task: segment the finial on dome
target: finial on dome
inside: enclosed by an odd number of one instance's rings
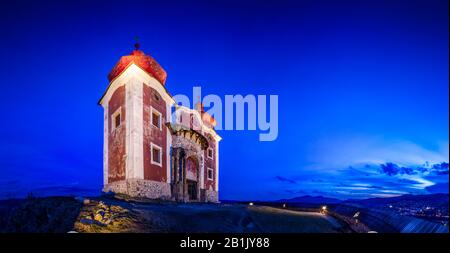
[[[139,37],[137,36],[135,36],[135,42],[134,47],[135,45],[135,50],[139,50],[140,48]]]

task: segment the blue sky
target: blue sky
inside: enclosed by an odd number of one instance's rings
[[[116,1],[36,2],[16,1],[0,5],[0,55],[0,105],[2,109],[0,132],[0,197],[20,196],[30,191],[44,194],[88,194],[99,191],[102,183],[102,108],[96,104],[108,84],[106,76],[120,57],[133,49],[134,37],[139,35],[142,50],[154,57],[168,73],[167,88],[173,94],[192,94],[192,86],[202,86],[202,94],[273,94],[279,96],[279,136],[275,142],[260,142],[256,131],[219,131],[223,138],[220,150],[220,198],[225,199],[278,199],[308,194],[342,198],[384,197],[407,193],[420,194],[448,191],[449,132],[448,67],[448,1],[372,1],[290,1],[244,2],[168,1],[150,2]]]

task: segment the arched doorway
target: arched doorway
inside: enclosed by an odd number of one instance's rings
[[[197,159],[193,156],[191,156],[186,159],[186,176],[187,190],[189,198],[189,200],[198,200],[198,184],[199,168]]]

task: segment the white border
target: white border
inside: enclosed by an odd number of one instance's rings
[[[171,172],[172,160],[170,156],[170,152],[172,140],[172,136],[170,132],[169,128],[166,128],[167,143],[166,148],[166,182],[169,183],[171,182]]]
[[[162,155],[163,151],[161,147],[157,145],[152,142],[151,143],[150,151],[151,159],[151,164],[157,165],[161,167],[162,167]],[[160,162],[159,163],[154,161],[153,158],[153,150],[154,148],[159,149],[160,153],[159,152],[160,160],[159,158]]]
[[[200,157],[201,161],[200,162],[200,188],[203,189],[205,188],[204,177],[205,179],[204,174],[205,162],[204,158],[204,154],[202,153]]]
[[[108,119],[109,111],[108,104],[107,102],[104,106],[104,133],[103,152],[103,183],[105,187],[107,183],[108,185],[108,151],[109,145],[108,147],[109,132],[108,127],[109,121],[109,117]]]
[[[219,189],[219,141],[216,141],[215,146],[215,156],[216,174],[215,189],[218,193]]]
[[[130,77],[125,85],[125,107],[126,113],[125,117],[126,121],[126,178],[129,179],[133,178],[144,179],[144,175],[143,166],[144,164],[143,155],[144,150],[143,143],[143,83],[138,78]]]

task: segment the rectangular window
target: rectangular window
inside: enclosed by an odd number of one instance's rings
[[[151,164],[156,164],[154,165],[162,166],[162,151],[161,147],[158,146],[153,143],[151,143]]]
[[[121,116],[120,112],[117,116],[116,114],[115,121],[115,128],[119,127],[121,123]]]
[[[151,107],[151,124],[156,127],[160,129],[161,129],[161,113],[155,109],[156,108]]]
[[[152,124],[157,127],[160,128],[160,115],[154,112],[152,114]]]
[[[160,163],[160,150],[155,148],[154,147],[152,151],[153,153],[153,161],[156,163]]]
[[[207,179],[209,180],[213,180],[214,176],[213,173],[213,169],[211,168],[207,168]]]
[[[121,116],[121,107],[119,107],[111,116],[111,132],[112,132],[121,126],[122,117]]]
[[[213,149],[209,147],[208,146],[207,153],[207,157],[211,159],[213,159]]]

